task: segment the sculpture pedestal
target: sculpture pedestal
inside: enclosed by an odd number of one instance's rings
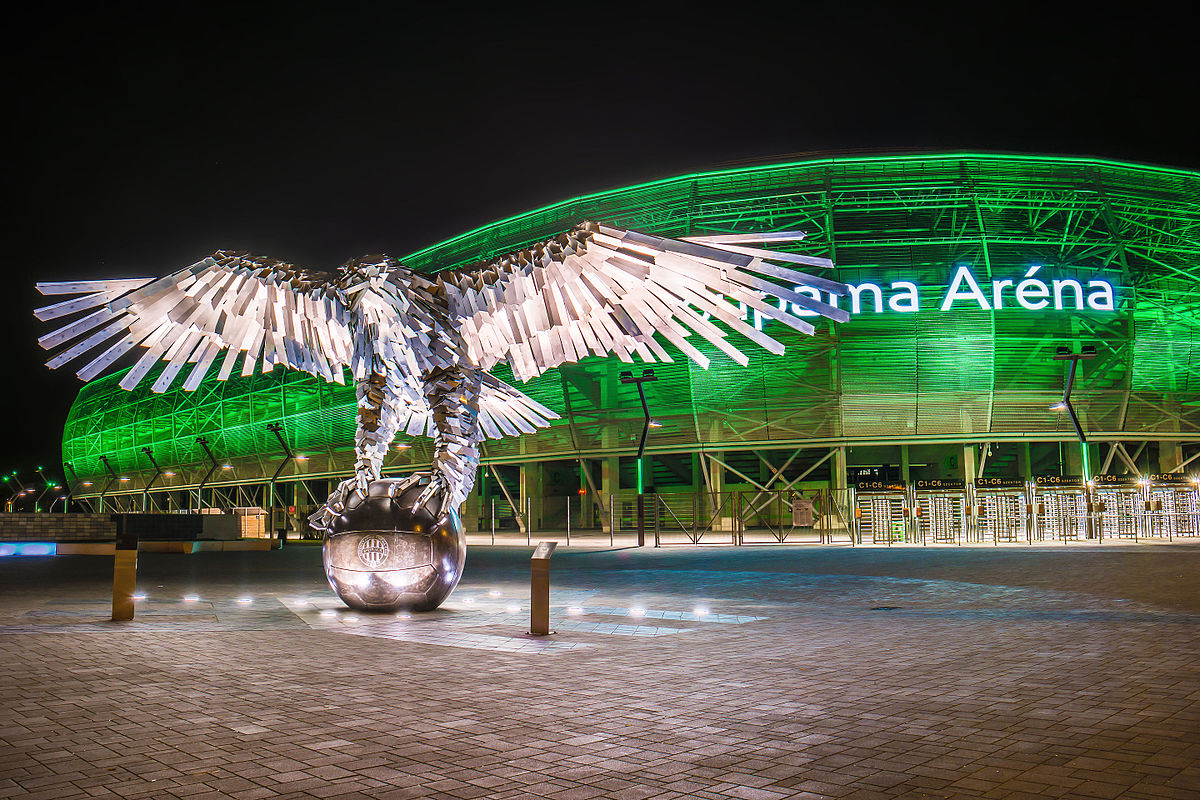
[[[466,555],[465,536],[462,524],[454,510],[437,519],[424,507],[411,509],[425,485],[404,479],[381,479],[370,484],[366,498],[356,491],[344,500],[346,508],[332,522],[323,547],[323,563],[329,584],[347,606],[365,611],[393,611],[403,609],[425,611],[437,608],[451,593],[460,579]]]

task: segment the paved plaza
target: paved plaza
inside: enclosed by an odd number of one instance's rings
[[[1162,544],[1002,548],[860,548],[815,546],[663,549],[562,549],[553,557],[553,637],[528,638],[529,548],[471,547],[464,581],[443,609],[425,615],[365,615],[341,607],[324,583],[318,547],[295,545],[274,552],[141,554],[137,620],[108,623],[112,558],[93,556],[0,559],[0,798],[549,798],[564,800],[670,798],[1197,798],[1200,790],[1200,544]]]

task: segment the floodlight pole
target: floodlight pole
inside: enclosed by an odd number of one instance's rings
[[[1096,349],[1094,345],[1082,347],[1080,353],[1075,353],[1068,347],[1058,347],[1053,360],[1066,360],[1070,362],[1062,400],[1052,408],[1067,411],[1080,443],[1083,478],[1085,493],[1087,538],[1094,538],[1092,509],[1093,505],[1091,486],[1090,461],[1085,433],[1070,398],[1076,376],[1079,361],[1096,358]]]
[[[644,369],[641,377],[634,377],[631,372],[621,372],[620,381],[626,384],[636,384],[644,414],[644,423],[639,443],[637,462],[637,543],[639,547],[645,546],[645,519],[643,465],[644,452],[651,420],[643,384],[657,379],[652,369]]]

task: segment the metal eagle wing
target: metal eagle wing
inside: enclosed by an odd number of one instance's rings
[[[46,363],[53,369],[100,349],[104,349],[76,373],[85,382],[101,374],[132,349],[139,346],[145,350],[119,384],[128,391],[136,387],[158,361],[168,362],[151,387],[154,392],[167,391],[185,365],[193,365],[182,386],[186,390],[195,390],[223,350],[227,351],[217,373],[218,381],[229,378],[238,356],[244,354],[241,375],[251,375],[260,359],[264,373],[279,364],[343,384],[343,367],[350,365],[352,351],[348,312],[331,274],[307,271],[275,260],[219,250],[191,266],[161,278],[37,283],[37,288],[43,295],[83,295],[35,310],[35,317],[44,321],[89,312],[38,340],[46,350],[69,345]]]
[[[797,307],[841,322],[849,319],[846,311],[803,292],[807,288],[837,296],[848,293],[845,284],[771,262],[833,267],[829,259],[763,249],[752,245],[802,240],[804,233],[784,232],[671,239],[589,221],[556,238],[474,269],[439,273],[446,286],[451,314],[456,319],[472,361],[486,370],[501,362],[509,363],[517,380],[527,380],[563,363],[576,361],[590,354],[614,354],[629,363],[635,354],[647,362],[674,360],[653,336],[657,333],[705,369],[710,360],[688,340],[694,333],[745,366],[749,359],[731,343],[717,321],[775,354],[783,354],[784,345],[741,318],[746,308],[811,336],[815,328],[793,312]]]

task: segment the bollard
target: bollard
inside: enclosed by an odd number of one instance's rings
[[[549,627],[549,620],[550,558],[556,546],[556,542],[544,542],[539,543],[531,558],[531,612],[530,635],[548,635],[552,633]]]
[[[114,556],[114,564],[112,614],[112,621],[128,621],[134,618],[134,596],[136,585],[138,535],[128,531],[127,515],[112,515],[117,527],[117,532]]]

